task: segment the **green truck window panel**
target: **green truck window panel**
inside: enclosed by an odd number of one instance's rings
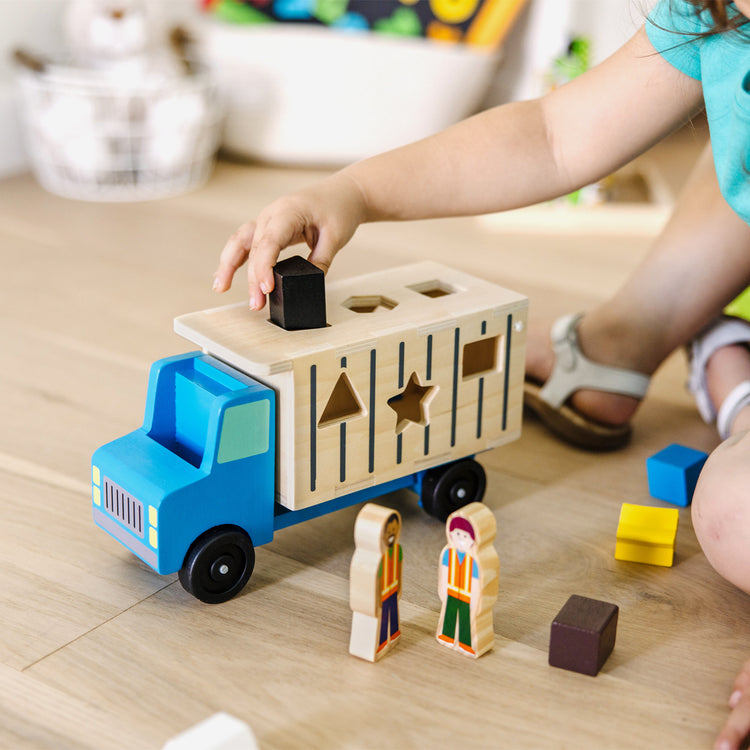
[[[225,412],[218,454],[218,463],[225,463],[264,453],[269,449],[269,433],[270,403],[267,399],[255,402],[228,408]]]

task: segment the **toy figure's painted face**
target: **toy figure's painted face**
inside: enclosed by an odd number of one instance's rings
[[[386,545],[389,548],[393,547],[399,535],[400,529],[400,524],[396,518],[391,518],[386,524],[384,529],[383,538]]]
[[[480,0],[430,0],[431,9],[438,20],[444,23],[451,24],[457,24],[466,21],[475,11]]]
[[[460,551],[465,553],[470,551],[474,543],[474,540],[468,531],[459,528],[455,528],[449,532],[450,545]]]

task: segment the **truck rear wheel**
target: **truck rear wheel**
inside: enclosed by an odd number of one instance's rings
[[[427,470],[424,475],[420,500],[423,508],[429,514],[445,522],[450,514],[469,503],[482,501],[486,486],[486,474],[481,465],[473,459],[462,459],[455,462]]]
[[[255,551],[249,536],[241,529],[231,526],[221,526],[210,530],[199,537],[190,548],[178,576],[184,589],[201,601],[208,603],[221,603],[229,600],[241,591],[251,576],[255,561]]]

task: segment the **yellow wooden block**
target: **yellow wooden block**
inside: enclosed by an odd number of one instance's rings
[[[669,567],[673,565],[674,548],[680,512],[675,508],[660,508],[624,503],[621,508],[615,552],[615,559]]]

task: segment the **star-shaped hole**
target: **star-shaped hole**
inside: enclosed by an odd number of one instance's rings
[[[437,392],[437,386],[424,386],[420,384],[419,379],[416,373],[412,373],[404,390],[387,401],[388,405],[396,412],[397,419],[396,426],[396,434],[400,434],[411,422],[424,426],[429,423],[429,414],[428,410],[429,404]]]

